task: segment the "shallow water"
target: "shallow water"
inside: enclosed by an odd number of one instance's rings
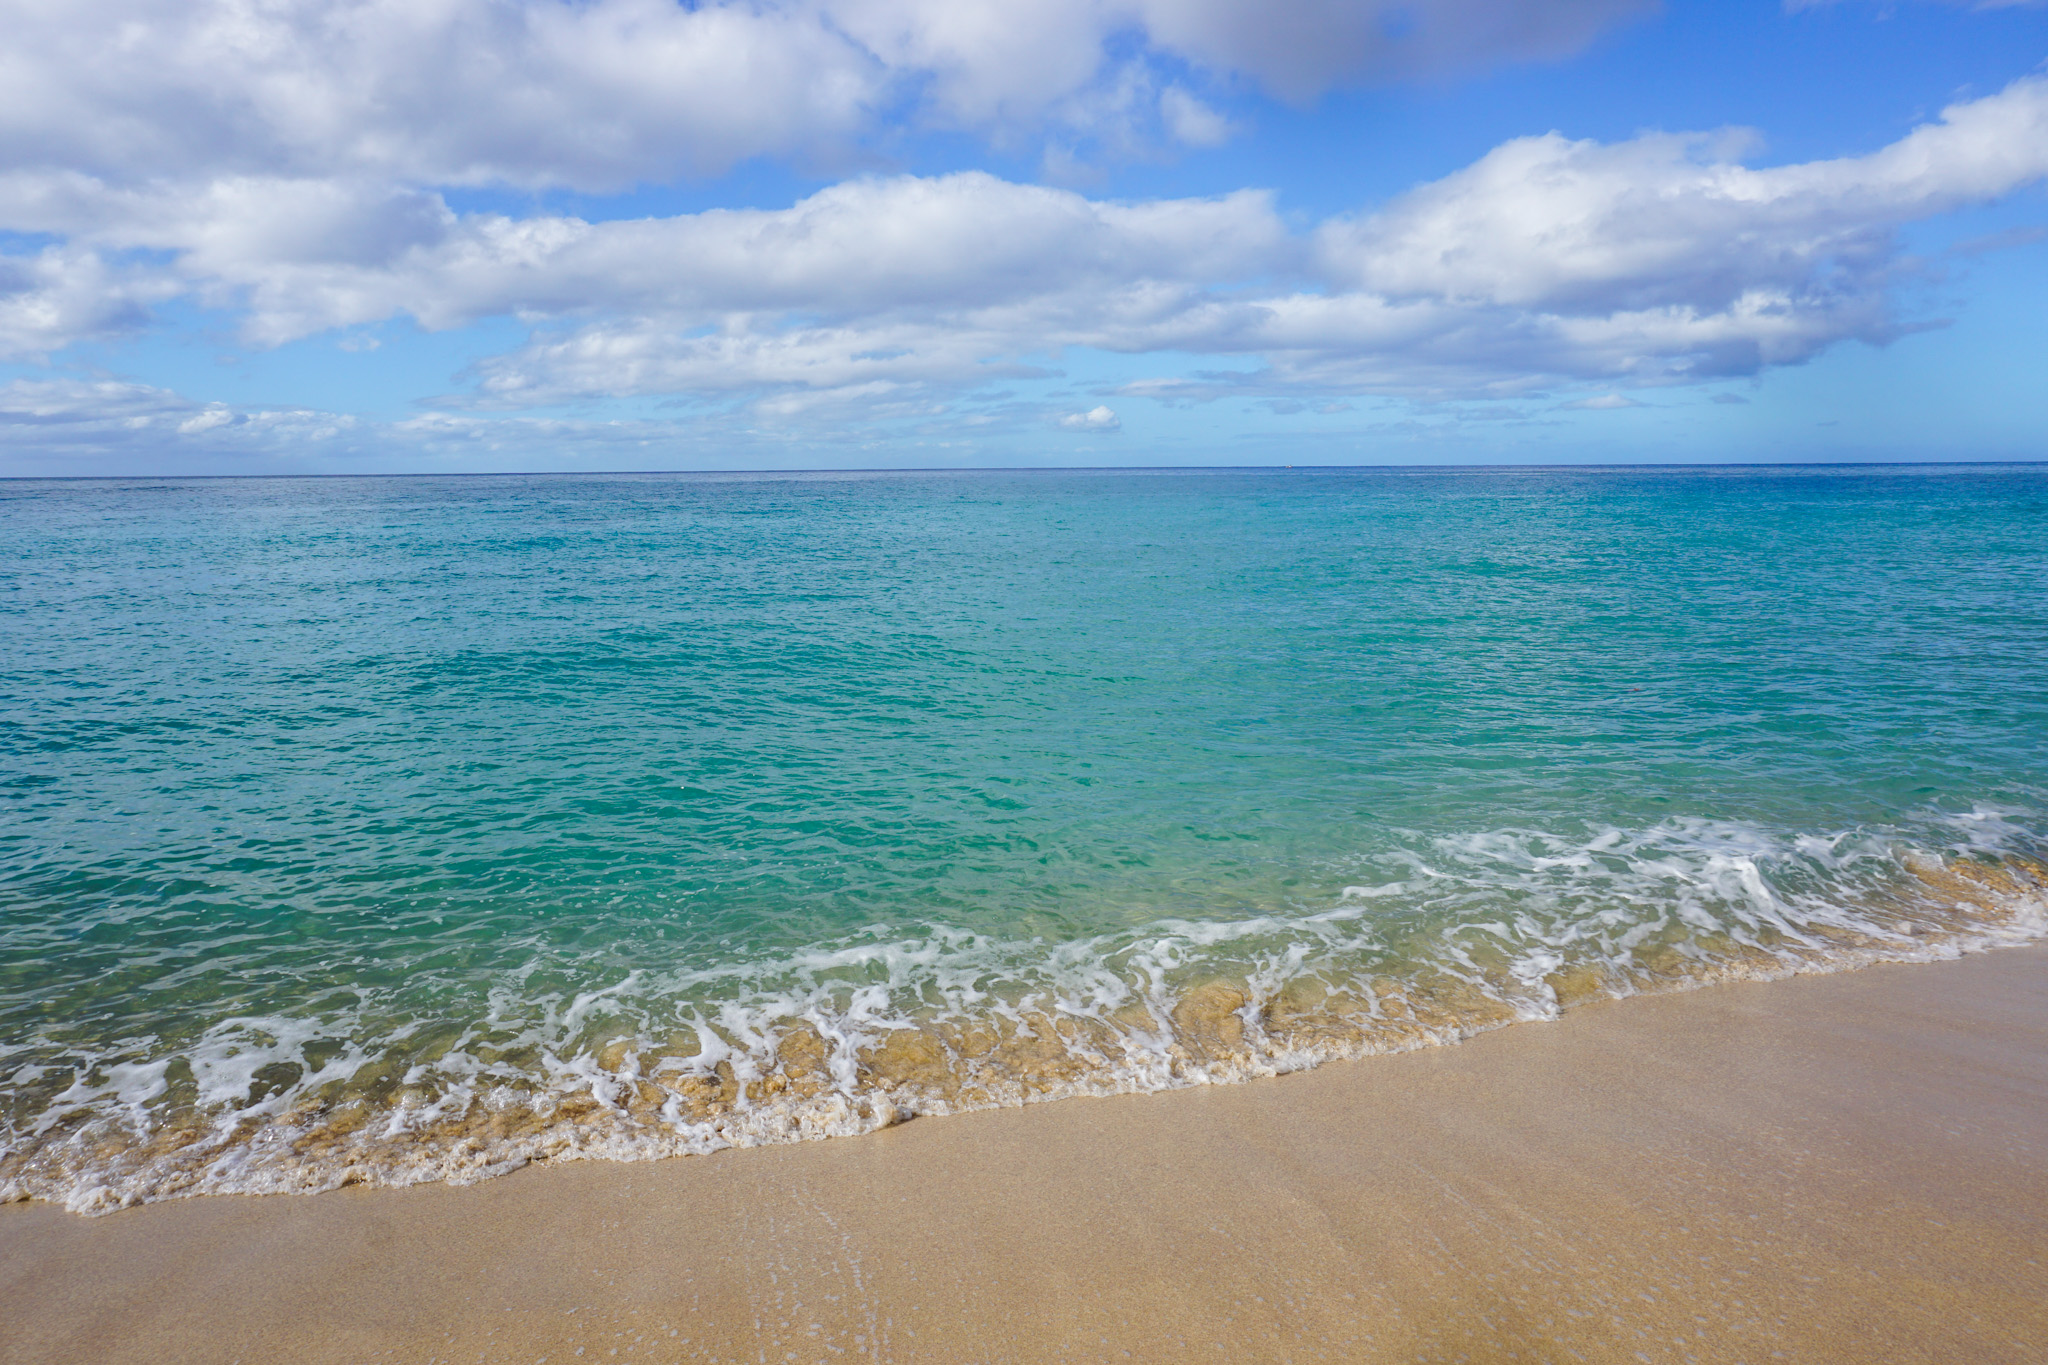
[[[1222,471],[0,483],[0,677],[0,1191],[95,1210],[178,1193],[480,1177],[537,1157],[649,1155],[868,1129],[917,1112],[1226,1080],[1455,1037],[1590,997],[2018,942],[2048,929],[2048,469],[1987,468],[1568,471]]]

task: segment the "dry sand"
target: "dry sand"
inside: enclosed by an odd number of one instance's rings
[[[1519,1026],[1452,1048],[1346,1064],[1257,1084],[918,1121],[871,1137],[640,1165],[576,1164],[527,1171],[483,1186],[180,1201],[87,1221],[40,1204],[0,1208],[0,1358],[10,1362],[346,1362],[936,1361],[2044,1361],[2048,1350],[2048,946],[1588,1007],[1555,1024]]]

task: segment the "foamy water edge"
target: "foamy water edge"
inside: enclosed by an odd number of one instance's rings
[[[890,943],[853,941],[763,966],[747,989],[706,982],[627,977],[551,1010],[542,1071],[509,1077],[458,1047],[411,1067],[386,1102],[348,1095],[349,1085],[376,1064],[368,1041],[305,1019],[226,1019],[209,1032],[215,1048],[181,1053],[201,1103],[166,1109],[173,1058],[77,1065],[70,1085],[0,1145],[0,1200],[45,1199],[84,1215],[199,1193],[313,1193],[349,1185],[471,1184],[539,1161],[648,1159],[867,1133],[904,1120],[1047,1101],[1244,1082],[1349,1059],[1452,1043],[1511,1023],[1547,1020],[1584,1001],[1902,962],[1939,960],[2048,938],[2048,868],[2010,846],[2033,841],[1997,812],[1977,811],[1939,851],[1856,833],[1772,840],[1749,828],[1687,821],[1572,841],[1520,830],[1435,840],[1397,880],[1349,886],[1340,904],[1314,914],[1214,923],[1163,921],[1128,934],[1060,945],[998,943],[950,930]],[[255,1073],[294,1054],[302,1073],[292,1085],[258,1097]],[[314,1038],[345,1043],[315,1064]],[[665,1012],[683,1026],[664,1033],[650,1023]]]

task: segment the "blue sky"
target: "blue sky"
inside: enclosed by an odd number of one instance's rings
[[[669,0],[0,0],[12,36],[0,73],[0,472],[12,475],[1157,464],[2043,459],[2048,449],[2048,6],[1603,0],[1037,0],[787,0],[679,5]]]

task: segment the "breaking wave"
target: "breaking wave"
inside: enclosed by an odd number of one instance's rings
[[[502,977],[476,1019],[380,1019],[366,994],[339,992],[282,1017],[229,1017],[176,1047],[143,1037],[87,1054],[34,1037],[0,1047],[0,1199],[48,1199],[85,1214],[194,1193],[315,1192],[354,1183],[474,1182],[539,1160],[642,1159],[867,1132],[905,1119],[1066,1097],[1160,1090],[1278,1075],[1328,1061],[1446,1043],[1513,1022],[1547,1019],[1581,1001],[1886,962],[1929,960],[2048,935],[2048,871],[2019,811],[1983,808],[1913,828],[1789,836],[1746,824],[1685,820],[1568,835],[1523,828],[1405,840],[1365,860],[1332,904],[1228,920],[1160,919],[1137,929],[1065,942],[987,936],[949,927],[873,928],[772,960],[629,971],[583,992],[541,989],[542,964]]]

